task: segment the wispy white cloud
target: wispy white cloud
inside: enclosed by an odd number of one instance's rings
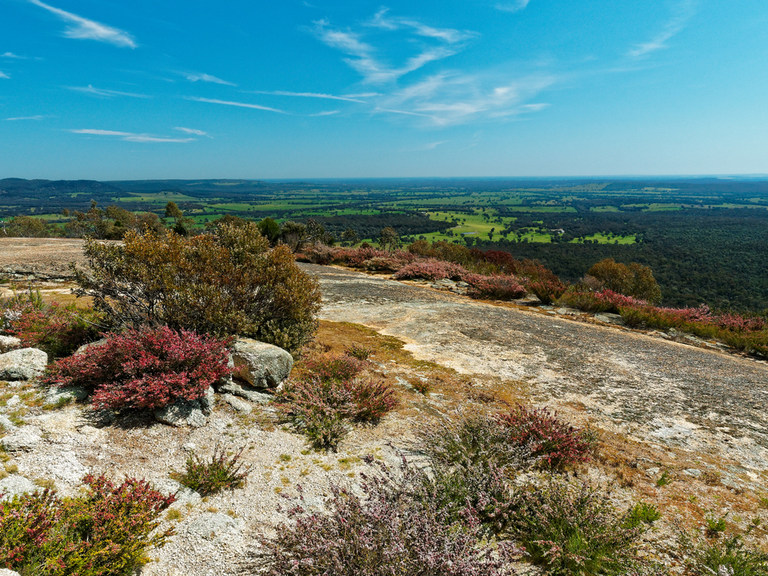
[[[202,73],[183,73],[186,79],[192,82],[200,81],[214,83],[231,86],[237,86],[237,84],[223,80],[217,77],[208,74]]]
[[[151,98],[152,96],[141,94],[104,89],[94,88],[91,84],[86,87],[78,87],[70,86],[64,87],[70,90],[76,91],[101,97],[106,97],[110,98],[116,96],[122,96],[138,98]]]
[[[227,101],[221,100],[196,97],[185,97],[186,99],[194,101],[217,104],[261,110],[274,112],[282,114],[291,114],[288,112],[277,109],[254,104],[231,101]]]
[[[423,146],[424,151],[425,150],[432,150],[441,145],[449,142],[451,141],[445,140],[444,141],[440,141],[429,143]]]
[[[308,115],[311,117],[318,117],[334,115],[340,113],[340,110],[334,110],[330,111],[324,111],[317,113]]]
[[[477,33],[469,31],[461,31],[453,29],[439,28],[434,28],[412,19],[400,17],[387,17],[388,9],[383,8],[366,24],[369,26],[392,31],[404,28],[411,28],[419,35],[425,37],[438,39],[448,43],[453,44],[475,37]]]
[[[201,136],[205,136],[211,138],[205,131],[183,127],[176,127],[173,129],[187,134]]]
[[[9,52],[6,52],[2,54],[1,53],[0,57],[4,58],[13,59],[26,59],[26,57],[17,55],[13,53]]]
[[[82,134],[99,136],[116,137],[121,140],[140,143],[185,143],[195,141],[195,138],[175,138],[161,137],[152,135],[99,129],[70,129],[69,132],[77,134]]]
[[[14,117],[6,118],[3,120],[8,121],[24,121],[28,120],[35,121],[39,121],[44,119],[48,116],[44,115],[33,115],[35,116],[19,117]]]
[[[510,2],[500,2],[495,5],[496,8],[503,11],[511,12],[515,12],[523,10],[526,8],[530,1],[531,0],[515,0]]]
[[[371,83],[383,83],[395,81],[409,73],[415,71],[432,62],[444,59],[457,53],[461,48],[461,42],[475,35],[471,32],[463,32],[458,30],[433,28],[411,19],[386,17],[386,9],[376,14],[367,26],[389,31],[394,31],[406,28],[411,29],[419,36],[439,41],[441,44],[431,46],[418,42],[419,53],[409,57],[400,66],[394,66],[387,63],[378,56],[378,50],[371,44],[363,40],[362,34],[349,30],[340,30],[331,28],[327,20],[315,21],[314,33],[325,44],[342,52],[348,56],[344,61],[363,76],[364,81]]]
[[[297,92],[283,91],[252,91],[248,93],[282,96],[302,97],[337,100],[359,103],[363,103],[366,101],[359,99],[361,98],[376,95],[376,93],[355,95],[346,95],[340,96],[318,93]]]
[[[529,103],[529,100],[556,82],[556,78],[548,75],[538,75],[525,77],[512,81],[480,75],[452,74],[438,74],[393,93],[381,101],[379,111],[427,117],[432,125],[443,126],[503,118],[540,111],[549,106],[544,103]]]
[[[132,36],[126,32],[121,30],[77,15],[54,7],[44,3],[39,0],[29,0],[29,2],[46,10],[54,14],[69,24],[64,33],[65,37],[77,39],[87,39],[105,42],[121,47],[137,48],[137,44]]]
[[[0,79],[10,79],[10,76],[5,73],[1,71],[0,72]]]
[[[673,15],[664,25],[661,31],[658,33],[649,41],[636,46],[628,52],[629,57],[640,58],[648,55],[654,52],[668,47],[666,42],[682,31],[695,12],[695,4],[694,0],[682,0],[676,7]]]

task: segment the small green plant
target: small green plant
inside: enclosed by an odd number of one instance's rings
[[[657,520],[661,518],[661,514],[654,504],[648,504],[641,501],[631,508],[627,517],[627,522],[630,527],[640,526],[643,523],[651,525]]]
[[[760,496],[758,502],[758,506],[763,509],[768,509],[768,496]]]
[[[291,456],[287,454],[280,454],[279,456],[279,460],[282,462],[287,462],[291,460]]]
[[[239,461],[245,449],[245,445],[236,453],[230,455],[224,448],[217,444],[214,449],[213,455],[209,461],[204,460],[193,453],[187,458],[185,473],[172,472],[171,477],[183,485],[197,492],[202,496],[213,494],[225,489],[235,489],[243,486],[251,468],[243,468],[243,463]]]
[[[672,480],[668,472],[669,471],[664,471],[661,476],[657,479],[656,484],[657,487],[663,487],[671,483],[673,481]]]
[[[418,379],[412,383],[413,388],[418,392],[424,395],[428,394],[431,388],[429,381],[425,380]]]
[[[707,525],[706,532],[707,536],[714,538],[718,538],[720,534],[726,530],[727,526],[726,522],[725,517],[716,517],[712,514],[708,514],[705,519]]]
[[[372,353],[372,350],[362,345],[353,344],[346,349],[346,354],[358,360],[363,361],[368,360]]]
[[[183,515],[182,514],[178,509],[173,508],[173,509],[168,510],[166,514],[166,519],[169,521],[177,521],[181,519]]]

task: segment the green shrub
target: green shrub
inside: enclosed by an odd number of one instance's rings
[[[317,325],[315,316],[320,304],[320,294],[317,281],[297,268],[291,250],[284,246],[269,249],[269,243],[259,232],[256,224],[249,222],[242,226],[224,224],[215,228],[215,232],[186,238],[172,232],[162,235],[127,231],[123,245],[86,240],[84,250],[90,270],[75,270],[79,296],[90,296],[97,308],[116,326],[166,325],[174,329],[185,329],[217,336],[239,335],[248,336],[292,350],[297,349],[312,337]]]
[[[731,576],[768,576],[768,554],[747,547],[739,535],[721,540],[701,542],[695,547],[684,537],[684,546],[688,546],[689,563],[690,572],[696,576],[726,575]]]
[[[151,547],[161,547],[173,533],[173,529],[155,533],[161,513],[176,500],[172,495],[166,497],[156,491],[145,480],[127,479],[120,485],[115,485],[103,476],[95,477],[88,475],[82,480],[88,487],[88,493],[82,497],[61,499],[56,496],[55,491],[47,489],[33,494],[25,494],[0,503],[0,565],[15,570],[25,576],[129,576],[146,562],[145,552]]]
[[[364,378],[358,378],[342,380],[331,378],[323,379],[313,374],[309,378],[289,381],[275,396],[274,400],[277,411],[284,420],[292,423],[295,429],[305,434],[315,448],[336,450],[338,444],[347,432],[346,419],[361,422],[374,422],[393,409],[398,403],[395,393],[391,386],[383,381],[375,381]]]
[[[613,258],[607,258],[595,264],[589,270],[587,274],[602,282],[604,288],[627,296],[631,296],[652,303],[661,301],[661,291],[649,267],[636,263],[632,263],[628,266],[614,261]]]
[[[193,453],[187,458],[185,472],[172,472],[170,477],[183,485],[197,492],[203,497],[227,489],[232,490],[243,486],[251,468],[243,468],[243,463],[239,461],[246,447],[241,448],[239,452],[230,455],[217,443],[210,460],[205,460]]]
[[[566,576],[625,575],[633,564],[635,551],[639,538],[645,529],[641,526],[631,526],[626,515],[621,515],[616,512],[606,495],[587,484],[571,483],[553,476],[543,487],[530,485],[519,490],[516,495],[517,513],[509,531],[525,549],[533,563],[545,566],[549,574]]]
[[[635,506],[631,508],[627,517],[628,526],[633,527],[641,525],[643,523],[650,525],[661,518],[661,514],[653,504],[648,504],[644,502],[638,502]]]

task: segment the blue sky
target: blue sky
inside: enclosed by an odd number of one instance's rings
[[[421,2],[349,0],[220,1],[0,0],[0,177],[67,179],[380,177],[411,176],[525,176],[751,174],[768,172],[768,6],[765,0],[673,0],[653,2],[618,0],[446,0]]]

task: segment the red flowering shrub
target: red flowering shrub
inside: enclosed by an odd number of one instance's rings
[[[96,477],[89,475],[82,479],[89,488],[88,495],[62,500],[51,490],[22,495],[0,503],[0,565],[25,574],[41,574],[47,576],[128,576],[145,563],[145,552],[150,547],[161,547],[173,533],[172,529],[149,536],[159,524],[160,513],[175,501],[174,495],[164,496],[144,480],[128,479],[117,486],[103,476]]]
[[[510,441],[522,446],[526,446],[530,449],[532,457],[539,458],[540,463],[545,463],[548,467],[559,468],[578,462],[588,461],[593,447],[593,442],[586,433],[558,419],[556,413],[550,413],[547,408],[531,409],[519,405],[507,414],[499,414],[498,421],[509,429]]]
[[[469,274],[467,270],[457,264],[429,258],[430,259],[415,262],[404,267],[397,271],[394,277],[399,280],[420,278],[434,281],[446,278],[460,280]]]
[[[475,274],[469,274],[463,279],[472,286],[468,291],[468,295],[473,298],[483,299],[506,300],[511,300],[520,298],[526,295],[527,291],[519,282],[517,278],[513,276],[487,276]]]
[[[554,279],[549,279],[530,281],[525,284],[528,291],[534,293],[543,304],[547,305],[551,304],[565,293],[569,286],[556,278]]]
[[[3,331],[20,339],[23,346],[39,348],[56,357],[69,355],[81,345],[98,338],[100,315],[90,308],[76,308],[73,304],[62,306],[56,302],[44,303],[39,292],[35,293],[31,291],[16,296],[5,303],[3,313]]]
[[[94,390],[93,403],[96,408],[157,408],[169,405],[178,400],[192,400],[201,398],[212,384],[230,372],[225,342],[183,330],[176,332],[166,327],[155,329],[128,330],[121,334],[110,334],[104,343],[91,345],[83,353],[56,361],[44,379],[44,383],[60,386],[82,386]]]

